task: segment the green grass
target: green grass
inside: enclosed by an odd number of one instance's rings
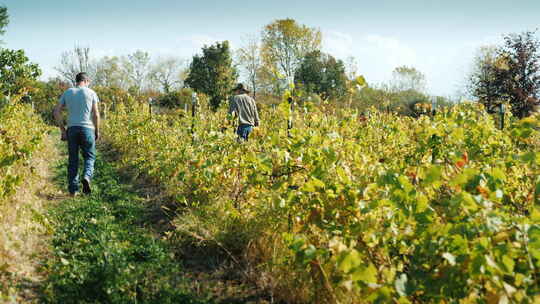
[[[142,199],[131,191],[128,185],[122,184],[114,167],[99,157],[96,163],[96,175],[93,181],[93,192],[91,196],[84,196],[64,201],[51,210],[51,217],[55,226],[55,230],[52,240],[52,256],[45,264],[49,276],[44,288],[44,302],[49,303],[205,303],[193,297],[187,290],[188,282],[183,278],[182,271],[165,242],[153,236],[140,224],[145,212]],[[57,167],[57,181],[66,189],[66,164]]]

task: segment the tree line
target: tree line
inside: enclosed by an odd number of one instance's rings
[[[359,100],[369,99],[373,102],[363,104],[367,107],[374,105],[379,106],[382,99],[389,101],[385,108],[398,109],[397,103],[412,108],[412,104],[427,100],[425,75],[413,67],[401,66],[393,70],[393,83],[386,85],[374,86],[369,89],[363,76],[359,75],[356,61],[354,57],[347,58],[346,62],[322,51],[322,34],[319,29],[300,24],[292,19],[279,19],[265,26],[259,35],[248,36],[241,47],[235,52],[231,51],[227,41],[204,47],[201,54],[193,57],[185,83],[190,87],[209,96],[211,104],[216,107],[225,99],[239,76],[246,81],[253,93],[254,97],[263,96],[267,99],[279,99],[289,89],[289,94],[298,97],[303,95],[303,99],[320,100],[332,100],[339,104],[351,106],[360,104]],[[447,99],[440,103],[448,103]]]
[[[322,51],[323,36],[320,29],[301,24],[292,19],[278,19],[264,26],[259,34],[247,36],[238,50],[232,50],[228,41],[221,41],[203,47],[200,53],[189,59],[176,56],[152,57],[149,52],[138,50],[130,54],[95,58],[89,46],[78,46],[63,52],[55,69],[59,75],[46,81],[36,81],[41,74],[39,66],[29,61],[22,50],[0,49],[0,95],[24,94],[29,100],[34,95],[35,99],[51,98],[67,86],[74,85],[74,75],[81,71],[89,73],[95,87],[103,88],[111,96],[121,91],[130,94],[122,96],[152,96],[169,106],[178,106],[188,101],[192,91],[204,94],[215,109],[229,96],[233,85],[240,80],[246,83],[255,97],[264,102],[277,103],[286,92],[297,99],[317,101],[327,100],[340,107],[354,107],[364,110],[372,106],[409,115],[417,115],[418,104],[428,104],[444,106],[453,104],[449,98],[428,95],[425,75],[413,66],[397,66],[392,73],[392,80],[387,83],[367,85],[365,78],[359,74],[356,59],[352,57],[342,60]],[[540,70],[540,44],[535,31],[505,35],[502,45],[481,47],[472,65],[473,69],[467,80],[469,94],[492,111],[503,102],[509,103],[515,116],[522,117],[539,110]],[[4,32],[9,20],[6,7],[1,7],[0,12],[0,34]]]
[[[105,56],[97,59],[92,57],[90,47],[76,46],[71,50],[65,51],[61,54],[60,63],[55,69],[58,73],[61,79],[73,85],[75,84],[75,75],[81,71],[86,71],[90,76],[93,81],[93,86],[115,87],[137,92],[156,88],[166,93],[183,86],[183,81],[185,77],[187,61],[181,58],[172,56],[164,57],[152,58],[148,52],[138,50],[130,54],[119,56]]]

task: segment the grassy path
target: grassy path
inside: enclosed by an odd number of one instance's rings
[[[51,257],[46,262],[46,272],[50,274],[44,285],[44,302],[49,303],[206,303],[189,293],[189,283],[185,280],[181,269],[174,259],[165,242],[152,236],[140,220],[145,212],[142,198],[138,196],[119,180],[118,173],[111,165],[98,156],[96,164],[96,175],[93,182],[93,192],[91,196],[83,196],[63,201],[51,210],[51,220],[56,229],[51,239]],[[60,165],[57,169],[57,182],[65,189],[65,165]]]

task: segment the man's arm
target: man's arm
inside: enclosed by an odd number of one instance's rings
[[[67,138],[67,131],[65,127],[63,118],[61,113],[65,106],[62,99],[61,100],[55,107],[53,111],[53,115],[57,125],[60,129],[61,133],[61,140],[66,142]]]
[[[229,100],[229,105],[228,114],[230,115],[234,115],[232,114],[237,112],[236,106],[236,103],[234,99],[234,97]]]
[[[62,102],[59,102],[55,107],[53,113],[57,125],[63,133],[64,131],[65,133],[65,128],[63,119],[61,113],[65,106]]]
[[[97,141],[100,137],[100,115],[97,101],[94,101],[92,107],[92,121],[94,125],[95,129],[95,138]]]
[[[238,110],[237,111],[237,106],[235,101],[234,98],[231,98],[229,102],[229,108],[227,118],[227,122],[225,123],[229,124],[231,120],[233,120],[237,114]]]

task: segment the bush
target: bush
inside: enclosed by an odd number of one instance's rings
[[[59,79],[51,79],[45,82],[41,81],[36,81],[34,85],[32,92],[29,96],[32,99],[26,98],[22,101],[29,102],[33,102],[35,109],[36,113],[40,114],[45,122],[49,124],[54,124],[53,110],[59,99],[65,90],[69,88],[70,84],[64,82]]]
[[[187,103],[188,107],[192,101],[192,95],[194,91],[189,88],[184,88],[179,90],[170,92],[157,97],[157,104],[163,107],[170,108],[170,109],[175,108],[184,108]]]

